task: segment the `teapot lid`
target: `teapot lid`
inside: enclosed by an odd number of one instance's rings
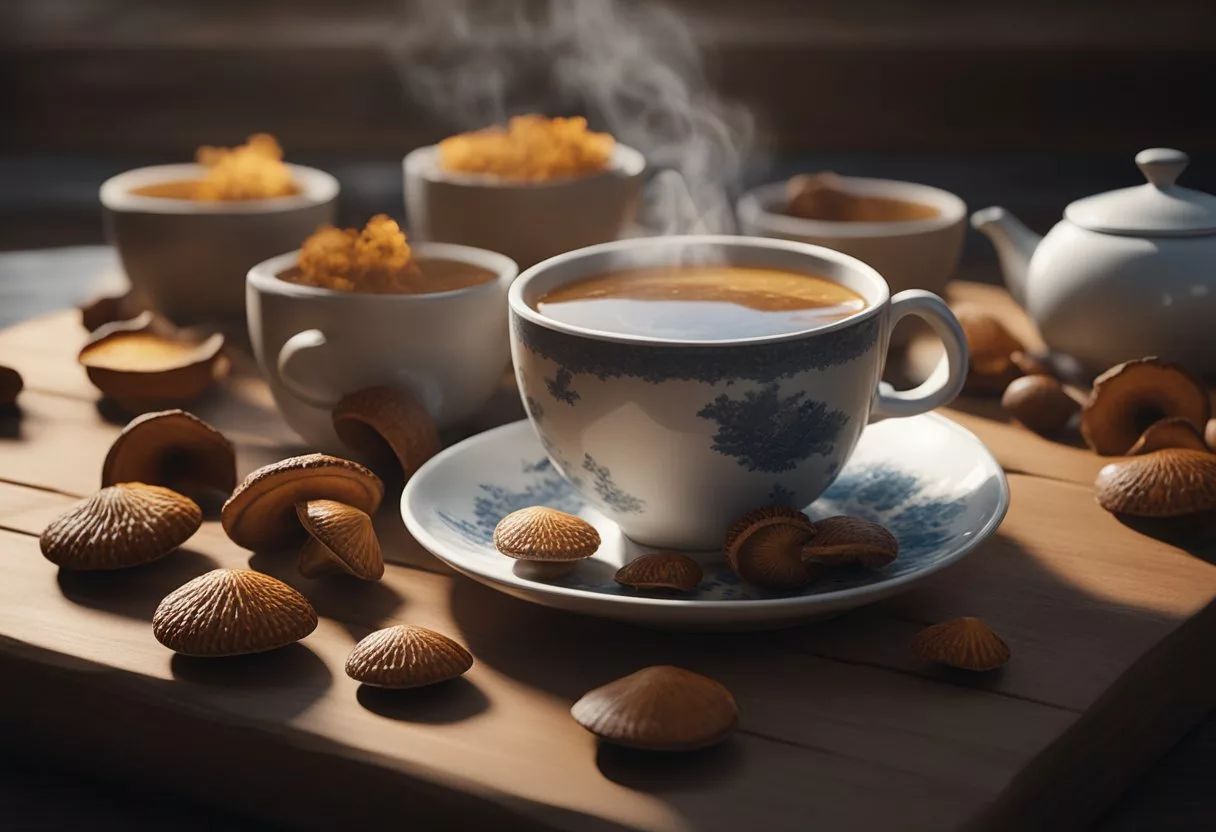
[[[1093,231],[1115,234],[1145,236],[1198,236],[1216,233],[1216,196],[1179,186],[1174,183],[1189,162],[1188,155],[1178,150],[1163,148],[1145,149],[1136,155],[1135,161],[1147,180],[1146,184],[1111,191],[1080,199],[1067,206],[1064,216],[1074,224]]]

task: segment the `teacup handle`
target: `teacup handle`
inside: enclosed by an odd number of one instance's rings
[[[299,359],[309,352],[324,348],[328,342],[324,333],[318,329],[308,329],[295,334],[284,343],[278,354],[277,361],[277,370],[280,381],[292,395],[311,406],[330,411],[338,401],[337,397],[315,386],[300,380],[297,369],[300,365]]]
[[[888,328],[888,333],[906,316],[913,315],[927,322],[944,344],[945,354],[928,379],[910,390],[900,391],[885,382],[880,382],[872,410],[872,421],[885,418],[914,416],[947,404],[956,398],[963,388],[969,364],[968,348],[961,325],[943,300],[933,293],[915,289],[901,292],[892,297]]]

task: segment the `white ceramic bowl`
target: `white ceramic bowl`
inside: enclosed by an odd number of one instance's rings
[[[600,173],[545,182],[508,182],[491,176],[451,174],[439,170],[437,146],[426,146],[409,153],[403,161],[407,221],[412,239],[456,243],[502,252],[525,268],[549,257],[578,248],[619,239],[632,223],[640,205],[646,162],[639,152],[617,143],[608,169]]]
[[[100,188],[107,236],[117,250],[133,289],[144,303],[179,324],[210,323],[244,326],[246,273],[254,265],[274,255],[297,247],[320,225],[333,222],[340,187],[335,177],[314,168],[288,165],[300,193],[290,196],[244,201],[203,201],[132,194],[135,189],[168,182],[201,179],[207,168],[198,164],[173,164],[134,169],[108,179]]]
[[[316,450],[347,454],[332,428],[331,409],[343,395],[371,386],[392,386],[410,390],[420,399],[441,429],[464,421],[479,411],[499,388],[509,362],[507,292],[519,270],[510,258],[493,252],[451,244],[421,243],[413,247],[416,258],[460,261],[495,272],[494,280],[457,290],[418,295],[366,294],[337,291],[287,282],[276,276],[297,264],[299,251],[272,258],[249,269],[247,284],[248,327],[256,360],[287,423]]]

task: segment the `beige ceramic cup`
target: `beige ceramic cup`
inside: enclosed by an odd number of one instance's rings
[[[869,178],[839,177],[839,187],[849,194],[898,200],[931,207],[938,211],[936,216],[923,219],[881,222],[846,222],[805,219],[784,214],[787,197],[785,181],[764,185],[745,194],[736,205],[742,234],[779,238],[819,245],[856,258],[877,269],[894,292],[920,288],[942,296],[958,264],[964,239],[967,207],[962,199],[944,190],[915,183]],[[892,335],[895,346],[905,340],[912,331],[902,327]]]
[[[491,176],[444,173],[439,167],[437,147],[427,145],[408,154],[403,161],[406,210],[411,239],[461,244],[501,252],[514,259],[522,269],[565,251],[619,239],[633,223],[639,209],[646,170],[644,158],[635,150],[617,143],[608,169],[601,173],[546,182],[506,182]]]
[[[271,256],[297,248],[320,225],[333,222],[340,185],[333,176],[312,168],[288,165],[300,192],[296,195],[249,201],[204,201],[147,196],[131,193],[141,187],[168,182],[201,179],[207,168],[194,163],[143,167],[114,176],[100,187],[107,237],[117,251],[137,299],[179,325],[204,323],[245,329],[245,277],[251,267]]]

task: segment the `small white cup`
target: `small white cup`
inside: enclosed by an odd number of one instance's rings
[[[135,294],[145,303],[177,324],[207,323],[245,327],[245,276],[252,265],[298,244],[321,225],[333,222],[339,189],[338,181],[328,173],[308,167],[288,165],[299,194],[258,200],[210,201],[157,197],[132,192],[150,185],[202,179],[208,168],[199,164],[170,164],[133,169],[108,179],[100,188],[107,236],[118,252]]]
[[[272,258],[249,269],[246,288],[249,329],[255,358],[287,423],[317,450],[341,454],[344,450],[332,427],[331,410],[342,396],[372,386],[392,386],[410,390],[420,399],[440,429],[460,423],[477,413],[497,390],[509,361],[505,295],[518,272],[515,262],[501,254],[459,245],[420,243],[412,247],[417,258],[459,261],[495,272],[496,277],[487,282],[451,291],[417,295],[352,293],[301,285],[279,279],[278,274],[298,264],[298,251]]]
[[[552,461],[585,499],[607,514],[633,540],[651,547],[702,550],[720,547],[727,526],[750,509],[773,503],[803,506],[817,498],[836,478],[871,418],[910,416],[947,404],[960,392],[969,362],[960,324],[938,296],[914,289],[892,297],[879,272],[854,258],[821,247],[789,241],[751,237],[697,236],[624,240],[556,256],[524,272],[509,293],[512,350],[518,384],[532,423]],[[787,334],[730,340],[690,341],[595,331],[556,321],[539,313],[534,304],[548,292],[580,278],[621,269],[692,264],[699,262],[782,269],[827,277],[862,295],[868,306],[863,311],[820,328]],[[908,314],[924,319],[943,340],[946,355],[931,379],[907,392],[879,383],[892,327]]]

